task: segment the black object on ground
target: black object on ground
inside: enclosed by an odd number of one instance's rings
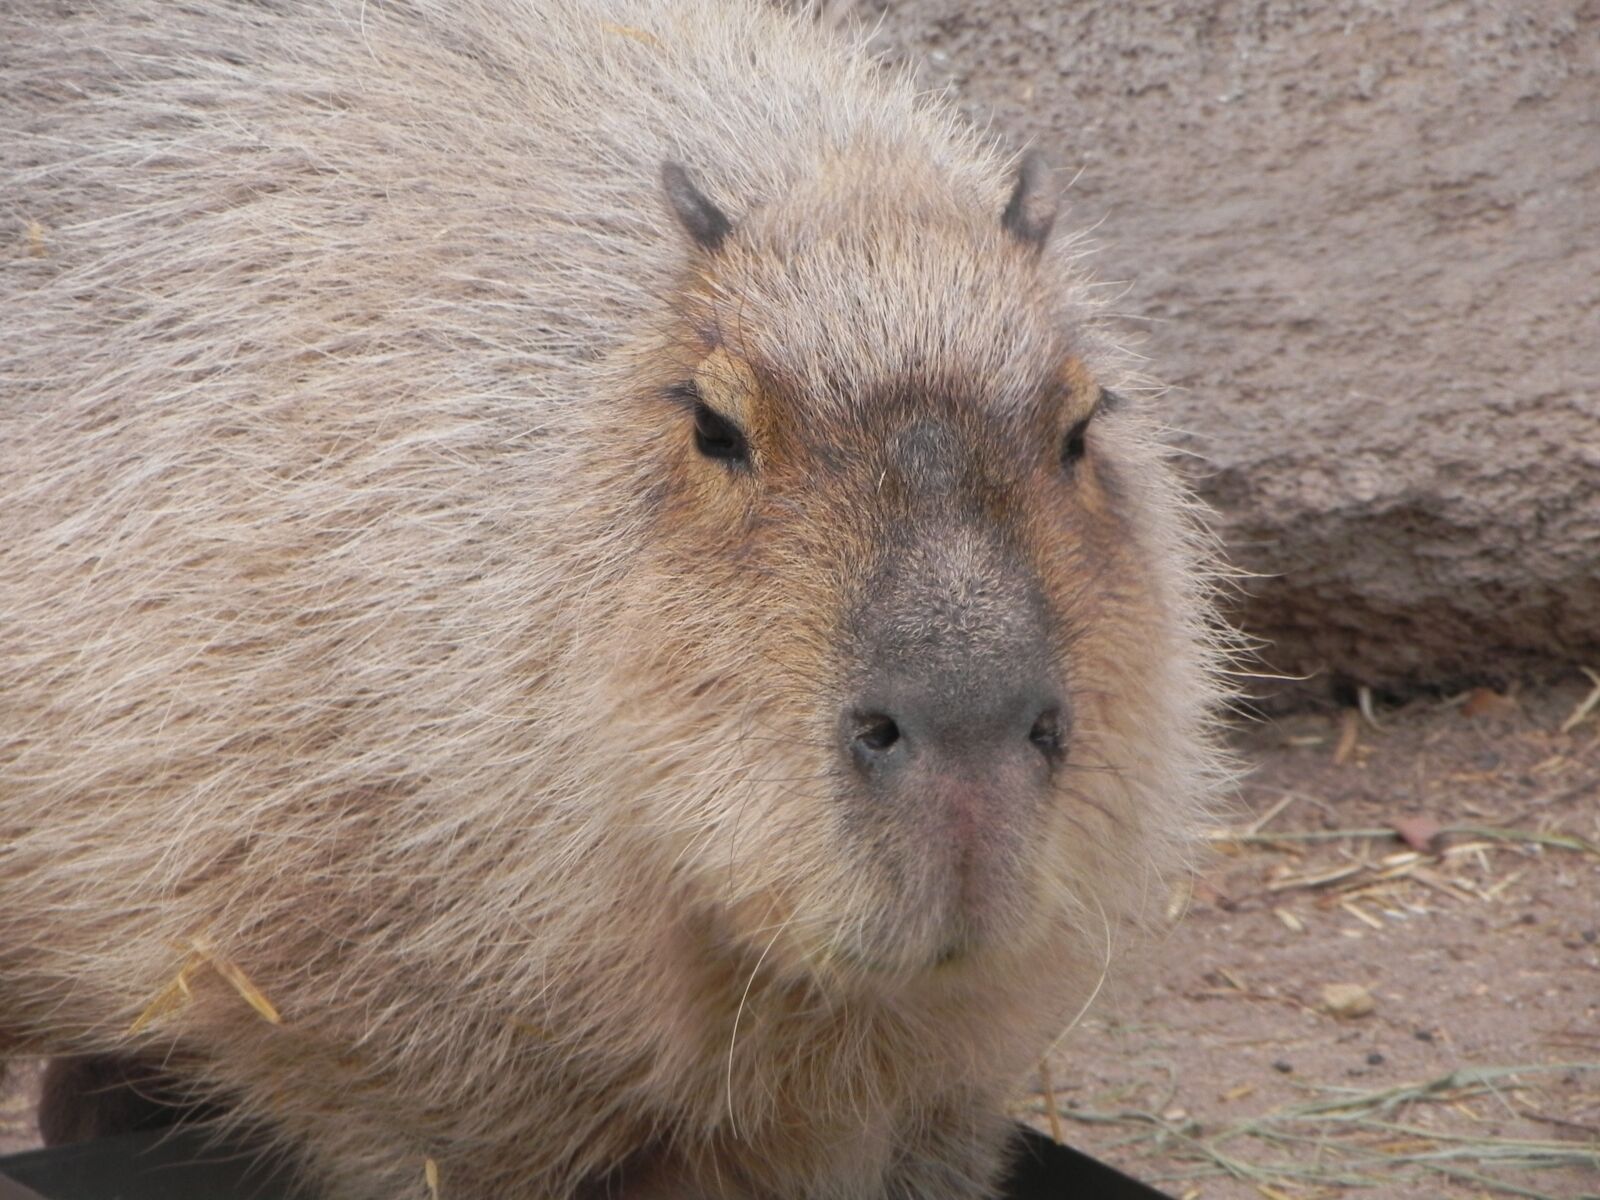
[[[1001,1193],[1003,1200],[1172,1200],[1169,1196],[1131,1178],[1072,1147],[1054,1142],[1045,1135],[1027,1127],[1018,1127],[1019,1149],[1007,1182]]]
[[[201,1130],[177,1128],[120,1135],[80,1144],[31,1151],[0,1158],[0,1200],[314,1200],[248,1152],[216,1147]],[[1075,1149],[1055,1143],[1031,1129],[1019,1129],[1017,1157],[1002,1197],[1006,1200],[1171,1200],[1158,1191],[1135,1181]]]
[[[0,1159],[0,1200],[313,1200],[250,1150],[219,1146],[200,1129],[175,1127],[113,1136],[86,1142],[24,1152]]]

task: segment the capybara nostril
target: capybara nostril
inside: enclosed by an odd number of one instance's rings
[[[850,750],[858,764],[865,768],[872,768],[881,765],[891,754],[902,739],[900,727],[894,718],[884,713],[853,713],[851,723],[853,730],[850,740]]]
[[[1052,763],[1064,755],[1069,728],[1060,705],[1050,705],[1040,712],[1029,731],[1028,738],[1031,744]]]

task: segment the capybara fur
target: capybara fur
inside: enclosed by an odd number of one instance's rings
[[[992,1194],[1004,1154],[1003,1100],[1088,999],[1188,848],[1218,779],[1208,714],[1218,691],[1206,542],[1067,238],[1053,237],[1050,181],[804,15],[735,0],[84,0],[0,1],[0,1039],[14,1052],[157,1063],[183,1097],[271,1135],[332,1198],[551,1196],[969,1199]]]

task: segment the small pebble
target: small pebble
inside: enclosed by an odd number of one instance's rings
[[[1418,1029],[1414,1031],[1414,1037],[1420,1041],[1430,1043],[1434,1041],[1434,1034],[1431,1030],[1425,1029]]]
[[[1281,1073],[1287,1074],[1292,1073],[1294,1069],[1292,1064],[1285,1060],[1278,1060],[1272,1063],[1273,1069]]]
[[[1370,1015],[1375,1007],[1375,1001],[1369,990],[1365,986],[1358,984],[1341,983],[1325,985],[1321,990],[1322,1008],[1335,1017],[1343,1019],[1354,1019]]]
[[[1375,1066],[1383,1065],[1386,1060],[1384,1055],[1376,1051],[1372,1051],[1366,1057],[1366,1061],[1368,1065]]]
[[[1600,940],[1600,932],[1594,929],[1584,930],[1581,936],[1582,940],[1588,944],[1595,944],[1597,940]]]

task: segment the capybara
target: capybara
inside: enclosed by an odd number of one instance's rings
[[[1219,692],[1209,546],[1068,238],[1054,237],[1050,179],[803,13],[737,0],[8,0],[0,9],[0,1039],[12,1052],[155,1063],[185,1098],[273,1139],[329,1197],[971,1198],[992,1195],[1005,1156],[1004,1100],[1089,997],[1188,849],[1219,778],[1209,716]]]

